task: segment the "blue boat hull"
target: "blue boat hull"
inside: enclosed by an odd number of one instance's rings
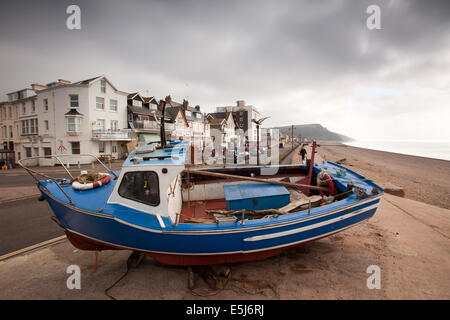
[[[177,265],[194,265],[239,262],[266,258],[275,255],[292,246],[323,238],[353,226],[373,216],[379,203],[381,195],[377,195],[361,200],[355,199],[347,200],[336,206],[325,209],[313,209],[309,215],[307,211],[278,217],[251,221],[243,225],[238,222],[225,224],[221,226],[214,224],[207,225],[202,229],[199,225],[191,226],[181,224],[177,226],[169,226],[165,228],[148,228],[125,221],[116,216],[81,209],[59,200],[50,194],[43,192],[48,202],[73,245],[83,250],[127,249],[144,252],[162,263]]]

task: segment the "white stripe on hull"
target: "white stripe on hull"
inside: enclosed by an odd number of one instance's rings
[[[336,218],[324,221],[314,224],[303,227],[298,228],[280,232],[245,238],[244,241],[257,241],[271,239],[281,237],[314,229],[347,219],[356,215],[362,212],[366,212],[370,210],[378,207],[378,203],[353,212]]]
[[[260,249],[248,250],[244,250],[225,252],[203,253],[195,253],[173,252],[169,252],[148,250],[132,247],[124,246],[105,241],[100,240],[92,237],[87,236],[78,232],[68,229],[67,230],[73,233],[101,243],[106,244],[120,248],[129,250],[133,250],[151,253],[165,254],[170,255],[177,255],[200,256],[208,256],[233,254],[244,253],[251,253],[276,249],[284,247],[288,247],[310,241],[320,238],[325,237],[344,230],[356,225],[361,222],[366,220],[362,220],[358,222],[340,229],[334,230],[328,233],[321,234],[310,238],[304,239],[298,241],[276,246],[268,247]],[[362,214],[377,207],[377,205],[373,205],[359,210],[352,214],[352,216],[356,216],[358,214]]]

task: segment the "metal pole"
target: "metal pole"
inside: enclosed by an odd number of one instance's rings
[[[165,114],[166,102],[162,100],[160,101],[160,105],[162,105],[162,111],[161,109],[162,114],[160,130],[160,134],[161,146],[164,147],[166,146],[165,126]]]
[[[260,165],[259,148],[259,124],[257,124],[257,165]]]

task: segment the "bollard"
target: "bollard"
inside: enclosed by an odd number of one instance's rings
[[[66,166],[68,168],[70,168],[70,164],[69,161],[67,161]]]
[[[78,161],[78,167],[80,170],[80,161]]]

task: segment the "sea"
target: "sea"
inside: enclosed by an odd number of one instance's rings
[[[347,142],[344,144],[351,146],[375,150],[393,152],[403,154],[446,160],[450,160],[450,140],[392,140],[390,141],[357,141]]]

